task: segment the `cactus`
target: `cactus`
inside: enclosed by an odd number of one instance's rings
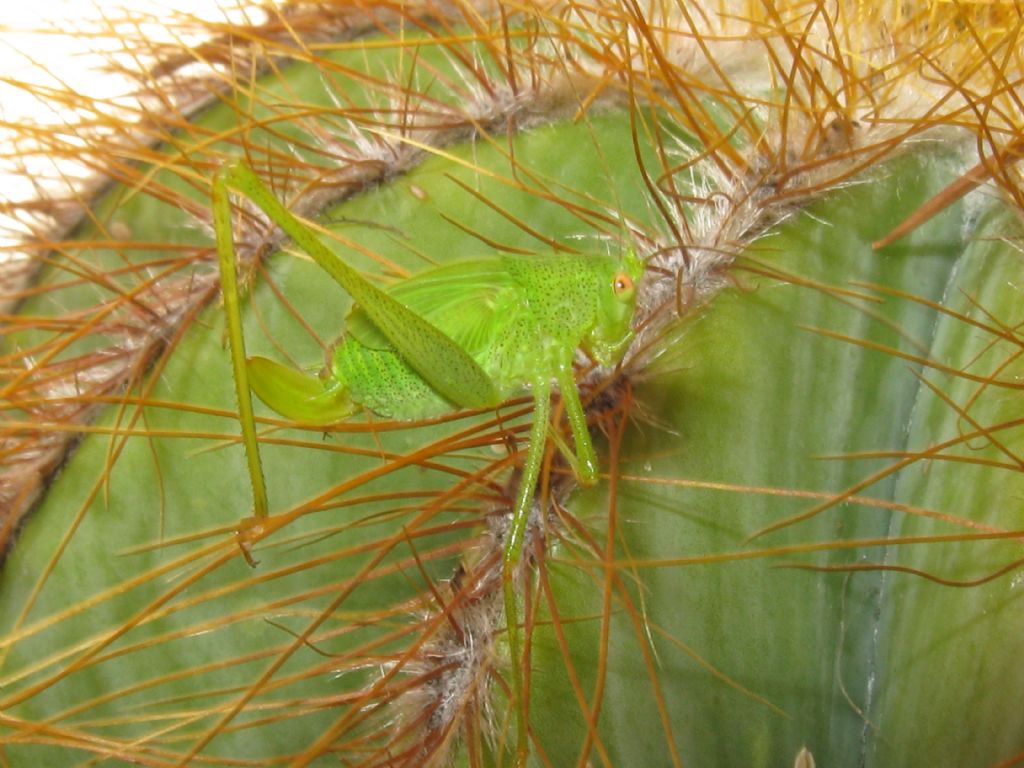
[[[200,27],[203,42],[183,42],[196,19],[173,17],[174,43],[147,41],[109,20],[109,34],[138,65],[135,110],[61,89],[34,92],[86,116],[78,124],[18,125],[6,163],[38,178],[40,157],[74,158],[98,175],[65,190],[0,201],[23,237],[3,266],[5,312],[0,373],[0,498],[6,557],[0,582],[0,735],[9,764],[676,765],[1013,765],[1024,755],[1017,640],[1024,617],[1013,602],[1019,563],[1019,269],[1019,23],[1008,4],[731,3],[618,3],[297,4]],[[435,264],[499,251],[636,252],[646,259],[633,341],[621,366],[602,370],[580,355],[576,372],[600,458],[600,482],[580,489],[565,458],[568,429],[552,429],[517,586],[526,652],[510,655],[501,590],[501,547],[530,420],[529,394],[491,409],[405,423],[366,416],[321,430],[257,412],[272,514],[255,524],[224,335],[208,193],[214,170],[239,156],[371,279],[387,284]],[[316,368],[342,328],[349,300],[252,207],[235,209],[249,351]],[[871,248],[918,211],[903,237]],[[527,725],[527,757],[517,753],[517,719]]]

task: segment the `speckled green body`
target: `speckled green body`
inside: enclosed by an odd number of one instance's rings
[[[417,419],[464,407],[494,407],[516,390],[529,385],[534,399],[534,418],[503,545],[502,575],[514,701],[522,701],[521,654],[515,574],[522,554],[528,518],[547,442],[552,382],[557,382],[575,445],[574,468],[581,484],[593,484],[598,478],[598,464],[573,372],[573,359],[579,347],[604,366],[619,362],[633,335],[631,324],[636,302],[636,286],[645,266],[631,250],[619,258],[554,254],[534,257],[500,256],[450,265],[422,273],[384,292],[374,286],[330,250],[276,199],[253,171],[240,162],[222,168],[214,178],[213,200],[218,250],[242,431],[254,493],[254,521],[267,516],[267,501],[249,388],[279,414],[311,424],[331,424],[364,407],[388,417]],[[328,369],[316,378],[262,357],[247,358],[239,313],[228,188],[245,194],[288,234],[357,302]],[[520,709],[516,718],[517,764],[524,762],[528,749],[527,720]],[[258,525],[239,530],[240,547],[248,560],[254,533],[264,529]]]
[[[631,336],[630,324],[636,303],[632,283],[639,279],[642,266],[635,256],[614,257],[551,254],[538,256],[507,255],[449,265],[414,276],[387,292],[463,347],[493,381],[499,402],[534,382],[539,377],[552,378],[559,367],[570,365],[577,348],[582,348],[603,364],[612,364],[620,358]],[[409,419],[438,415],[458,408],[430,387],[394,349],[359,309],[350,314],[346,333],[335,349],[326,388],[341,396],[344,391],[353,403],[390,418]]]

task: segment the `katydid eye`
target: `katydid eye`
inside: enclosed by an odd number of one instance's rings
[[[633,291],[634,287],[634,282],[630,275],[624,272],[620,272],[615,275],[612,285],[615,295],[619,297],[629,298]]]

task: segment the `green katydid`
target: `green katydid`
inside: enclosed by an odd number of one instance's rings
[[[254,492],[256,518],[267,515],[267,503],[252,413],[250,386],[265,403],[280,414],[308,424],[327,425],[365,408],[383,416],[405,419],[423,418],[466,407],[492,407],[529,386],[534,398],[534,413],[525,462],[504,544],[504,598],[513,665],[519,662],[519,636],[513,575],[521,557],[530,509],[546,446],[552,379],[558,384],[575,444],[577,474],[585,485],[596,481],[597,463],[572,369],[577,347],[604,366],[618,364],[633,336],[631,325],[636,303],[635,285],[644,270],[643,262],[630,250],[620,257],[553,254],[542,256],[500,255],[443,266],[418,274],[386,291],[376,288],[330,250],[280,203],[249,167],[237,162],[220,169],[213,181],[213,209],[240,418]],[[357,301],[326,370],[319,376],[309,375],[264,358],[246,358],[239,314],[228,193],[229,188],[251,199]],[[518,718],[519,754],[525,753],[526,725],[522,717]],[[516,665],[512,683],[516,695],[522,691]]]

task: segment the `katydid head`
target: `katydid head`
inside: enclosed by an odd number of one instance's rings
[[[610,271],[602,278],[605,282],[598,295],[597,321],[581,345],[599,364],[606,366],[614,365],[621,359],[634,335],[631,326],[636,306],[636,288],[644,270],[644,262],[629,248],[620,260],[610,263]]]

